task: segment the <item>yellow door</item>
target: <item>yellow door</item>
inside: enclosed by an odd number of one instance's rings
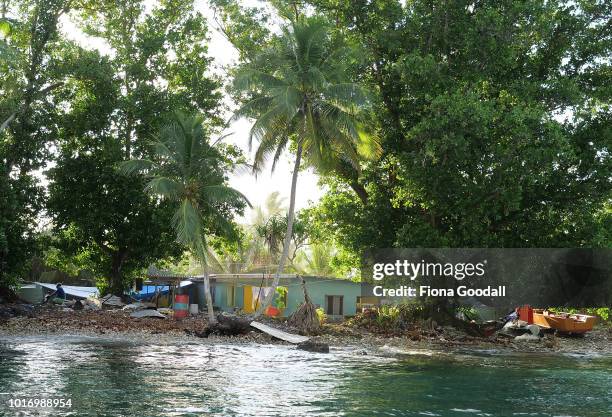
[[[253,295],[252,286],[247,285],[243,287],[243,298],[244,304],[243,310],[248,313],[250,313],[254,312],[253,305]]]

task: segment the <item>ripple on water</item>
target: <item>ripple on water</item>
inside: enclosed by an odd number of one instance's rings
[[[428,351],[383,351],[381,355],[361,355],[354,349],[333,349],[331,354],[312,354],[284,345],[246,345],[187,343],[146,344],[138,341],[101,338],[55,337],[29,337],[0,339],[0,386],[3,392],[27,395],[72,397],[74,415],[269,416],[358,416],[379,415],[402,416],[494,416],[525,415],[541,417],[567,416],[596,417],[612,414],[611,391],[612,383],[611,358],[562,355],[505,355],[495,351],[443,353]],[[71,414],[55,409],[58,416]]]

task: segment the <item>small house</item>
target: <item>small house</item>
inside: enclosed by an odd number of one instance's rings
[[[356,314],[361,295],[361,284],[350,280],[330,277],[306,276],[291,274],[283,274],[280,278],[279,287],[283,288],[275,292],[272,307],[278,307],[279,315],[286,317],[292,314],[304,301],[304,295],[302,287],[302,280],[304,281],[308,294],[315,305],[323,309],[330,319],[337,319]],[[256,311],[268,292],[274,290],[271,286],[274,278],[274,274],[255,274],[214,274],[210,276],[214,303],[218,309],[229,312],[241,311],[247,313]]]

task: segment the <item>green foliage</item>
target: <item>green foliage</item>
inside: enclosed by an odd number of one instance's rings
[[[33,172],[43,166],[48,155],[47,145],[56,138],[57,128],[55,121],[56,109],[53,104],[57,89],[61,84],[63,74],[55,72],[53,56],[61,55],[64,45],[57,37],[57,20],[70,8],[70,2],[61,0],[40,1],[26,0],[16,5],[12,2],[6,3],[4,12],[0,20],[0,222],[0,292],[5,292],[27,274],[31,256],[38,250],[35,227],[43,204],[44,192]]]
[[[65,155],[60,158],[56,167],[48,171],[50,196],[47,205],[48,212],[53,215],[56,233],[68,241],[60,246],[72,260],[66,263],[79,263],[85,260],[94,264],[88,266],[97,276],[111,279],[113,292],[121,293],[135,274],[158,259],[180,253],[174,244],[173,234],[169,224],[172,209],[166,204],[154,202],[143,192],[144,182],[142,178],[126,178],[115,171],[115,164],[122,159],[120,151],[96,150],[91,153],[74,157]]]
[[[602,308],[597,308],[592,311],[588,311],[588,314],[593,314],[599,317],[603,320],[605,321],[609,321],[611,317],[611,309],[608,307],[600,307]]]
[[[315,15],[336,17],[335,35],[347,38],[364,52],[363,66],[353,70],[352,77],[376,92],[373,115],[384,154],[378,161],[362,164],[361,191],[344,175],[328,175],[323,179],[329,191],[309,215],[330,240],[355,255],[370,247],[610,247],[611,154],[612,133],[610,123],[609,53],[612,44],[607,17],[612,13],[612,5],[604,2],[484,2],[476,4],[453,2],[440,7],[424,1],[403,2],[388,0],[373,2],[309,2]]]
[[[400,316],[400,307],[393,305],[384,305],[378,308],[378,313],[376,317],[376,324],[382,329],[388,329],[392,328],[396,326]]]
[[[225,185],[228,171],[233,167],[228,165],[223,155],[223,147],[211,144],[203,123],[204,119],[198,116],[186,116],[177,112],[173,122],[163,127],[159,134],[159,139],[150,145],[157,152],[153,160],[132,160],[121,163],[119,168],[125,175],[143,171],[148,177],[148,181],[144,189],[154,197],[159,197],[176,207],[172,219],[172,225],[177,242],[193,251],[202,263],[206,264],[208,246],[204,235],[210,233],[229,236],[237,234],[231,220],[233,212],[242,210],[248,201],[240,192]]]
[[[422,320],[426,319],[425,309],[417,303],[404,303],[396,305],[382,305],[375,309],[371,309],[357,315],[349,321],[349,324],[354,326],[365,327],[374,332],[398,334],[416,327]]]
[[[226,185],[228,171],[236,165],[224,155],[224,147],[217,142],[212,144],[204,125],[204,119],[200,116],[188,116],[176,111],[173,121],[162,128],[156,141],[150,144],[155,151],[154,159],[128,160],[119,165],[119,169],[128,175],[142,170],[148,177],[147,191],[155,199],[160,198],[170,204],[175,210],[171,223],[178,243],[188,248],[198,260],[204,271],[204,282],[209,324],[216,323],[210,289],[208,270],[209,249],[206,236],[210,234],[224,235],[234,239],[236,234],[232,218],[234,213],[241,213],[248,201],[241,193]]]
[[[282,35],[273,42],[270,47],[258,54],[253,61],[243,64],[236,73],[233,86],[238,98],[244,102],[243,106],[235,113],[235,117],[250,117],[256,119],[249,133],[249,143],[255,140],[259,143],[255,156],[254,167],[259,170],[267,157],[272,157],[273,167],[292,139],[303,149],[306,162],[322,171],[328,171],[345,164],[355,170],[359,169],[358,162],[365,154],[360,150],[375,147],[376,143],[359,121],[359,114],[368,104],[367,94],[359,85],[346,81],[346,62],[350,60],[350,49],[335,43],[329,37],[329,29],[319,20],[308,20],[303,23],[294,22],[289,26],[282,28]]]
[[[256,225],[255,230],[258,235],[263,238],[267,246],[271,256],[275,257],[279,254],[287,226],[286,216],[276,215],[270,216],[264,224]]]
[[[169,203],[151,199],[147,191],[168,194],[173,185],[162,179],[145,183],[145,178],[137,175],[127,178],[116,171],[116,163],[133,158],[146,159],[158,153],[150,141],[167,123],[177,109],[206,114],[206,123],[201,128],[207,136],[222,123],[216,112],[220,106],[219,80],[209,74],[210,60],[207,56],[207,27],[204,17],[194,10],[192,1],[174,0],[157,2],[152,8],[145,8],[145,1],[110,3],[85,2],[74,15],[79,17],[77,24],[89,35],[101,37],[113,52],[102,57],[97,51],[87,51],[75,46],[68,47],[57,67],[69,76],[59,96],[58,108],[62,109],[58,123],[61,128],[57,166],[49,171],[50,183],[49,210],[55,221],[57,234],[70,227],[77,230],[75,237],[77,241],[69,255],[79,257],[83,251],[97,253],[92,258],[98,275],[111,280],[111,290],[119,294],[133,277],[154,261],[180,255],[182,250],[176,242],[173,226],[189,229],[197,218],[194,207],[182,206],[183,211],[193,215],[177,218],[176,211]],[[235,151],[229,148],[222,152],[222,158],[231,158]]]
[[[316,309],[316,311],[317,317],[321,325],[327,322],[328,317],[327,316],[324,309],[320,307]]]
[[[584,314],[596,316],[605,322],[609,322],[612,317],[611,313],[612,309],[609,307],[602,307],[592,308],[580,309],[569,307],[559,307],[555,308],[549,308],[550,311],[557,312],[566,312],[574,314]]]
[[[278,286],[275,291],[276,292],[275,297],[275,305],[277,309],[281,310],[285,308],[286,308],[286,302],[285,302],[288,291],[287,287]]]
[[[365,156],[363,149],[376,147],[377,143],[361,122],[360,115],[369,103],[367,95],[359,85],[349,82],[346,77],[345,66],[351,50],[331,40],[329,27],[319,19],[303,19],[282,27],[280,36],[274,37],[267,46],[250,61],[243,63],[236,72],[233,84],[235,96],[243,104],[234,117],[247,117],[256,119],[249,132],[249,145],[254,139],[259,142],[254,158],[254,170],[260,170],[267,159],[272,157],[272,170],[287,147],[295,147],[295,161],[285,237],[276,275],[272,286],[276,287],[289,255],[290,244],[293,237],[294,214],[297,178],[303,156],[306,163],[322,172],[344,168],[355,175],[359,170],[359,160]],[[267,295],[257,315],[271,303],[271,295]]]
[[[269,40],[271,36],[270,25],[272,21],[270,14],[264,7],[247,7],[243,6],[244,2],[237,0],[211,0],[210,3],[215,13],[216,21],[225,37],[230,41],[239,52],[241,60],[248,60],[256,55]]]

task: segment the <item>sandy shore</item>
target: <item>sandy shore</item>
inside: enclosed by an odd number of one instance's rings
[[[189,317],[181,320],[146,318],[131,318],[129,312],[121,310],[107,310],[77,311],[59,308],[48,307],[35,310],[30,314],[0,320],[0,338],[4,336],[65,335],[98,336],[122,339],[126,338],[147,343],[173,343],[182,342],[247,344],[251,343],[276,344],[285,344],[267,335],[255,330],[243,335],[229,337],[225,336],[211,335],[206,339],[192,335],[205,329],[208,324],[204,315]],[[410,332],[410,334],[395,336],[375,334],[365,330],[349,326],[345,323],[326,324],[321,334],[316,336],[316,340],[329,344],[331,348],[350,347],[367,352],[385,347],[400,351],[405,349],[448,350],[473,350],[491,349],[524,352],[551,352],[612,355],[612,325],[599,325],[583,337],[564,337],[548,336],[538,341],[516,341],[498,334],[487,338],[472,337],[450,327],[444,327],[434,331]],[[278,327],[285,327],[284,322],[277,320],[269,320],[269,324]]]

